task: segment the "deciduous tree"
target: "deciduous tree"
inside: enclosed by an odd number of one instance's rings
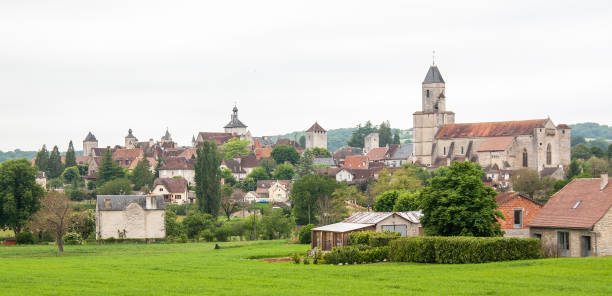
[[[42,201],[42,209],[34,215],[32,226],[39,231],[45,230],[54,233],[56,237],[56,241],[59,253],[63,253],[63,237],[70,225],[69,221],[72,215],[72,209],[70,206],[69,198],[65,195],[56,191],[51,191],[45,195]]]
[[[234,155],[240,155],[240,156],[249,154],[247,147],[250,144],[248,140],[241,140],[237,138],[233,138],[224,143],[220,148],[221,150],[224,154],[224,159],[228,160],[233,158]]]
[[[302,177],[293,184],[290,196],[293,207],[293,213],[297,224],[304,225],[316,222],[318,214],[320,213],[317,203],[319,199],[332,196],[332,194],[339,186],[335,179],[328,176],[322,176],[313,174]]]
[[[277,167],[273,173],[273,178],[277,180],[291,180],[293,177],[295,173],[294,167],[288,164],[282,164],[278,166]]]
[[[285,145],[279,145],[275,147],[274,147],[271,153],[272,158],[276,161],[277,164],[282,164],[286,162],[291,162],[289,163],[296,165],[300,158],[299,152],[298,154],[297,150],[293,147],[292,147]]]
[[[37,171],[26,159],[7,160],[0,164],[0,228],[8,227],[13,230],[16,234],[21,232],[24,225],[26,225],[31,216],[39,209],[40,203],[40,199],[44,194],[43,188],[35,182]]]
[[[130,177],[131,182],[134,184],[134,190],[141,190],[142,187],[147,186],[148,188],[152,188],[154,175],[151,171],[150,164],[147,158],[143,157],[137,164],[132,173]]]
[[[542,187],[539,175],[537,171],[524,168],[515,171],[511,178],[512,185],[514,190],[523,194],[531,198],[535,198],[537,193]]]
[[[126,178],[117,178],[119,179],[114,179],[105,183],[100,187],[96,189],[97,194],[104,195],[128,195],[132,193],[131,181]]]

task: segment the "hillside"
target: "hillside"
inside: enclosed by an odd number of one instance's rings
[[[356,129],[355,127],[351,128],[346,128],[332,129],[328,130],[328,150],[334,151],[342,147],[346,146],[352,134]],[[285,138],[293,140],[298,140],[305,133],[302,131],[281,135],[277,135],[271,137],[274,141],[279,138]],[[400,141],[403,143],[412,141],[411,129],[400,129]],[[395,133],[398,129],[393,129]]]
[[[602,125],[596,123],[590,122],[585,123],[581,123],[569,125],[572,129],[572,136],[581,136],[588,139],[595,138],[601,138],[605,139],[612,140],[612,126]]]

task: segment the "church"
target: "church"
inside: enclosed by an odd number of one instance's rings
[[[422,110],[413,113],[413,122],[414,162],[423,166],[432,168],[449,165],[454,161],[461,161],[468,160],[480,164],[486,171],[493,170],[512,170],[527,168],[540,172],[545,169],[565,168],[570,162],[570,146],[571,131],[568,125],[563,124],[555,125],[550,118],[528,120],[497,122],[463,123],[455,123],[455,113],[446,109],[446,101],[445,82],[435,62],[429,69],[422,84]]]

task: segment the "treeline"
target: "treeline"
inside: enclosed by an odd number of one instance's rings
[[[14,151],[8,151],[6,152],[0,151],[0,163],[5,161],[7,160],[23,158],[29,160],[33,159],[36,155],[37,151],[23,151],[19,149],[15,149]]]
[[[571,133],[574,136],[582,136],[580,137],[595,139],[595,138],[612,139],[612,126],[602,125],[596,123],[590,122],[585,123],[581,123],[570,125],[572,129]]]

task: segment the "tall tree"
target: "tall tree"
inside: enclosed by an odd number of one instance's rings
[[[69,143],[68,149],[65,155],[65,166],[66,168],[70,167],[77,166],[76,159],[75,151],[74,148],[73,143],[71,140]]]
[[[356,130],[354,130],[347,144],[350,147],[364,148],[364,138],[368,135],[372,133],[378,132],[378,130],[375,126],[374,127],[370,121],[367,121],[365,125],[363,126],[360,124],[358,125]]]
[[[607,152],[607,156],[609,160],[612,160],[612,145],[611,143],[608,147]]]
[[[535,198],[537,193],[542,187],[540,180],[539,174],[537,171],[524,168],[515,171],[511,178],[511,182],[514,190],[523,194],[531,198]]]
[[[566,174],[567,179],[571,179],[581,174],[582,172],[582,167],[581,163],[577,160],[575,160],[575,159],[571,161]]]
[[[305,148],[306,144],[306,139],[304,135],[302,135],[301,137],[300,135],[299,142],[300,147]]]
[[[423,188],[420,201],[424,216],[420,219],[427,235],[456,236],[479,236],[483,237],[498,236],[502,234],[497,218],[504,218],[497,208],[495,197],[497,193],[491,188],[485,186],[481,179],[483,172],[474,163],[467,162],[456,162],[451,165],[446,175],[434,177],[431,181],[431,185]]]
[[[293,147],[285,145],[276,145],[278,146],[274,147],[271,153],[272,158],[276,161],[277,164],[282,164],[286,162],[291,162],[289,163],[296,165],[300,158],[300,156],[297,150]]]
[[[33,227],[40,231],[48,231],[55,234],[59,253],[63,253],[63,239],[66,232],[70,225],[70,219],[72,215],[72,209],[70,206],[70,199],[65,195],[56,191],[51,191],[45,195],[42,201],[42,209],[34,215],[32,226]]]
[[[306,151],[301,157],[297,165],[295,170],[294,179],[298,180],[304,176],[315,173],[314,172],[313,161],[313,157],[311,153],[308,152],[310,151]]]
[[[56,178],[60,176],[62,174],[63,170],[63,165],[61,160],[61,156],[59,150],[57,146],[54,146],[49,158],[48,171],[49,178]]]
[[[259,166],[264,168],[266,170],[267,174],[271,175],[276,168],[277,166],[277,164],[275,160],[271,158],[265,158],[260,161]]]
[[[291,165],[287,164],[280,164],[274,171],[272,176],[274,179],[281,180],[290,180],[294,177],[295,171]]]
[[[224,153],[224,159],[228,160],[233,158],[235,154],[236,155],[240,155],[240,156],[249,154],[247,147],[250,144],[248,140],[241,140],[237,138],[232,138],[225,143],[220,147],[222,152]]]
[[[19,159],[15,160],[9,160],[0,164],[0,228],[7,227],[11,229],[16,233],[19,233],[30,218],[39,208],[40,203],[39,199],[44,195],[44,191],[42,187],[36,183],[36,169],[29,164],[31,163],[24,159]]]
[[[256,181],[263,180],[269,180],[270,178],[270,176],[263,167],[257,167],[253,169],[247,177],[248,178],[250,178]]]
[[[369,194],[372,198],[380,195],[390,190],[406,190],[411,192],[420,189],[422,186],[422,182],[417,175],[415,170],[408,168],[400,170],[396,170],[391,174],[384,168],[379,174],[378,180],[370,185],[368,189]]]
[[[97,182],[99,186],[100,186],[109,181],[119,178],[123,178],[124,174],[123,170],[112,158],[112,154],[109,147],[107,148],[105,153],[102,159],[100,167],[98,171],[98,175]]]
[[[147,188],[152,188],[153,182],[153,174],[151,171],[150,164],[147,158],[143,156],[143,159],[138,162],[132,173],[130,177],[131,182],[134,184],[134,190],[140,190],[143,186],[147,186]]]
[[[393,140],[392,130],[391,129],[389,121],[386,121],[381,123],[378,129],[379,137],[379,147],[384,147],[389,144],[392,144]]]
[[[158,156],[157,159],[157,164],[155,168],[154,176],[154,180],[155,179],[159,178],[160,169],[163,167],[164,163],[162,158],[160,157],[162,156]],[[193,160],[193,156],[192,154],[192,158]]]
[[[229,221],[232,213],[236,212],[240,207],[240,203],[245,193],[241,190],[237,190],[235,195],[233,188],[228,184],[223,184],[221,191],[221,208],[227,219]]]
[[[399,144],[401,143],[399,134],[399,130],[398,132],[394,133],[393,140],[393,144]]]
[[[293,213],[297,224],[301,225],[314,224],[320,216],[320,205],[319,200],[331,197],[334,191],[340,186],[336,181],[336,180],[328,176],[322,176],[314,174],[304,176],[293,184],[290,196],[293,207]]]
[[[195,163],[195,165],[196,199],[197,197],[198,207],[201,212],[210,214],[215,217],[217,217],[219,212],[221,195],[220,172],[219,167],[222,161],[220,154],[218,153],[216,144],[212,142],[206,141],[197,151],[197,157]]]
[[[36,154],[35,164],[41,172],[48,172],[49,154],[48,150],[47,150],[45,145],[43,145],[40,151]]]
[[[590,158],[592,155],[592,153],[590,149],[587,145],[583,144],[578,144],[571,149],[571,158],[574,159],[582,159],[586,160]]]

